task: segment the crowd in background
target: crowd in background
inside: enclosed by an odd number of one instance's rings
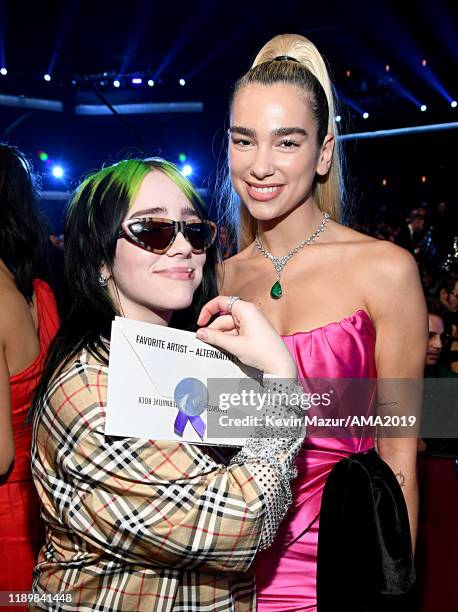
[[[458,226],[456,212],[448,202],[441,201],[434,208],[425,204],[418,208],[411,210],[407,216],[404,225],[400,227],[380,219],[371,225],[357,226],[358,230],[379,239],[389,240],[410,251],[417,261],[430,317],[430,343],[435,343],[428,351],[427,367],[438,365],[444,369],[435,371],[437,376],[451,372],[458,373]],[[438,335],[431,328],[431,317],[441,320],[442,330]]]

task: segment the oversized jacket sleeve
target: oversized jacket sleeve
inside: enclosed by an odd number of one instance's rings
[[[130,562],[187,569],[198,568],[205,571],[245,571],[251,564],[259,544],[266,508],[262,490],[244,465],[223,466],[217,463],[196,446],[171,442],[105,437],[104,432],[107,380],[106,367],[89,363],[78,362],[61,376],[50,392],[35,426],[34,476],[39,482],[40,494],[47,520],[72,532],[106,555]]]

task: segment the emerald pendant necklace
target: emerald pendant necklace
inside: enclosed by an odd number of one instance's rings
[[[330,217],[328,213],[324,211],[322,222],[315,232],[305,240],[300,243],[283,257],[276,257],[264,248],[257,234],[255,240],[256,248],[261,252],[263,256],[271,260],[274,265],[276,272],[276,281],[270,291],[270,296],[274,299],[281,299],[283,292],[280,281],[281,274],[287,263],[299,250],[315,241],[324,230]]]

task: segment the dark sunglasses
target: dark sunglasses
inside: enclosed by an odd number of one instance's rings
[[[177,221],[168,219],[151,217],[133,218],[123,222],[117,238],[125,238],[141,248],[156,254],[164,254],[172,245],[179,232],[181,232],[192,248],[193,253],[198,254],[205,252],[213,243],[217,234],[217,225],[209,220],[197,221]]]

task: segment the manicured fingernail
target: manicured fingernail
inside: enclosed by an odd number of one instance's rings
[[[198,339],[205,340],[208,336],[206,330],[201,329],[197,331],[196,336]]]

